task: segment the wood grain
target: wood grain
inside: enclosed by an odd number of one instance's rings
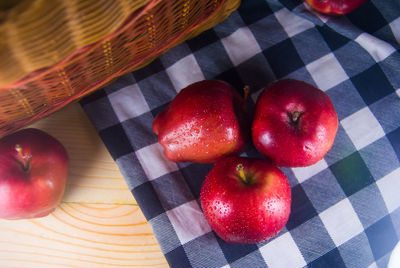
[[[12,221],[0,220],[0,267],[7,267],[145,267],[167,267],[165,259],[153,234],[151,229],[137,205],[84,204],[68,203],[62,203],[53,213],[46,217],[37,219]]]
[[[58,112],[30,126],[44,130],[61,141],[66,148],[70,158],[70,166],[66,190],[63,201],[55,211],[46,217],[36,219],[9,221],[0,219],[0,267],[96,267],[169,267],[149,225],[128,188],[117,166],[106,149],[94,128],[78,104],[72,104]]]
[[[55,137],[66,147],[70,160],[70,164],[67,187],[62,201],[69,202],[97,203],[120,204],[136,204],[136,203],[125,182],[117,166],[98,135],[95,129],[83,111],[79,104],[75,103],[64,108],[58,112],[29,126],[41,129]]]

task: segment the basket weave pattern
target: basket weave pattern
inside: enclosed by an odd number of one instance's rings
[[[28,58],[26,51],[31,51],[28,44],[24,45],[18,44],[19,52],[14,48],[8,60],[18,59],[19,71],[18,76],[25,72],[23,77],[10,83],[9,78],[0,76],[0,136],[4,135],[28,124],[51,113],[108,83],[117,77],[131,71],[141,68],[172,47],[212,27],[223,20],[238,7],[240,0],[204,0],[134,1],[123,0],[119,1],[96,1],[108,5],[112,5],[120,17],[113,20],[109,14],[106,20],[94,20],[99,22],[96,28],[101,30],[94,32],[94,25],[89,23],[82,24],[82,16],[88,16],[92,14],[86,10],[91,6],[81,4],[92,1],[70,1],[79,4],[81,9],[72,17],[80,19],[79,23],[59,24],[60,28],[73,27],[68,31],[74,33],[66,43],[74,43],[60,48],[50,45],[48,50],[43,45],[40,51],[32,47],[34,53]],[[58,32],[56,26],[51,34],[59,38],[66,34],[66,30]],[[98,6],[96,10],[109,13],[108,9],[102,9]],[[51,2],[54,0],[41,0],[38,2]],[[117,12],[120,8],[126,11]],[[57,0],[56,2],[69,2]],[[113,5],[109,2],[118,3]]]

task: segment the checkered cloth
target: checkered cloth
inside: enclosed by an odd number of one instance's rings
[[[400,237],[400,1],[370,0],[350,15],[329,18],[311,12],[298,0],[246,0],[227,20],[203,34],[176,47],[143,69],[124,76],[111,85],[84,99],[81,103],[119,167],[130,189],[152,227],[167,261],[173,267],[386,267],[391,252]],[[240,91],[244,84],[250,85],[253,90],[250,101],[252,110],[258,95],[265,86],[278,79],[295,78],[316,85],[329,95],[337,111],[340,122],[335,143],[324,159],[312,166],[304,168],[282,168],[292,186],[292,211],[286,226],[276,237],[264,243],[248,245],[232,245],[221,240],[211,229],[203,216],[199,201],[200,188],[205,177],[213,165],[190,163],[176,163],[166,160],[151,127],[155,116],[164,109],[182,88],[196,81],[213,78],[224,80],[235,86]],[[244,155],[255,157],[262,157],[251,145]]]

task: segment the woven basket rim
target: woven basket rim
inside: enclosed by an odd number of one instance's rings
[[[6,85],[0,86],[0,91],[12,88],[14,88],[27,83],[45,75],[58,68],[66,63],[72,63],[79,60],[80,58],[85,56],[85,53],[89,53],[95,49],[98,46],[110,40],[118,34],[126,29],[131,24],[138,20],[141,16],[156,5],[164,0],[153,0],[147,4],[136,14],[127,21],[124,22],[117,30],[94,43],[90,44],[83,48],[77,50],[72,53],[65,58],[49,67],[43,68],[40,70],[35,70],[36,74],[32,76],[32,72],[28,74],[22,78],[12,83]]]
[[[4,39],[0,39],[1,55],[4,55],[7,60],[1,61],[4,66],[8,64],[16,64],[13,66],[28,66],[27,69],[22,69],[7,77],[4,73],[0,78],[0,89],[13,87],[20,84],[21,81],[28,81],[30,76],[36,76],[36,73],[40,73],[47,69],[52,67],[57,64],[61,64],[72,57],[69,56],[78,50],[92,45],[114,33],[117,30],[129,19],[131,15],[122,16],[114,23],[107,24],[106,30],[102,30],[97,34],[92,35],[84,34],[79,34],[75,35],[69,34],[70,40],[77,38],[78,41],[68,42],[67,50],[60,50],[60,56],[53,59],[50,54],[43,57],[37,56],[37,51],[29,49],[25,56],[24,45],[25,36],[29,41],[31,34],[28,28],[30,24],[24,24],[23,18],[29,18],[29,14],[34,11],[29,11],[29,7],[40,10],[47,3],[54,0],[18,0],[19,2],[11,8],[6,10],[4,19],[0,23],[0,34]],[[161,0],[140,0],[137,5],[131,6],[128,10],[132,13],[142,10],[149,6],[159,3]],[[65,12],[81,2],[80,0],[68,0],[65,2],[74,4],[64,5],[59,9]],[[91,27],[84,25],[84,21],[76,18],[72,21],[77,21],[83,32]],[[46,23],[53,21],[50,19],[44,19],[38,24],[39,30],[43,30]],[[55,39],[62,38],[64,31],[57,30],[51,37]],[[121,0],[112,4],[116,10],[120,10],[115,3],[122,3],[128,0]],[[106,6],[107,1],[102,0],[98,7]],[[50,48],[53,40],[44,39],[45,43],[50,43]],[[63,26],[62,29],[72,30],[71,26]],[[41,39],[35,39],[35,43],[41,41]],[[54,55],[54,49],[58,49],[58,47],[53,48],[52,52]],[[37,65],[35,59],[40,59]],[[87,36],[95,36],[90,38]],[[61,0],[52,3],[57,3]]]

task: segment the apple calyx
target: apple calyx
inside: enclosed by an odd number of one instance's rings
[[[293,111],[295,112],[291,113],[288,114],[290,119],[290,123],[295,126],[298,127],[299,121],[300,123],[300,118],[302,114],[298,111]]]
[[[22,145],[16,144],[15,149],[18,153],[18,158],[19,162],[21,165],[22,169],[26,172],[30,170],[30,167],[32,155],[25,155],[23,152],[23,150],[21,146]]]

